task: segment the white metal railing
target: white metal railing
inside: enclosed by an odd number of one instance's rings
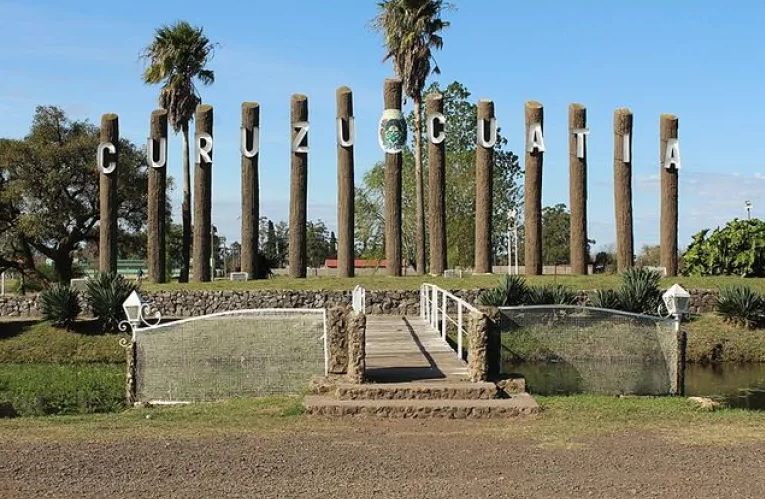
[[[359,313],[364,313],[366,309],[366,291],[364,287],[358,285],[354,287],[352,294],[352,305],[354,312]]]
[[[463,358],[465,339],[467,335],[465,312],[469,313],[473,312],[480,313],[477,308],[446,290],[431,284],[423,284],[420,288],[420,316],[429,323],[430,327],[439,332],[443,341],[447,342],[447,329],[449,322],[456,327],[456,353],[459,359]]]

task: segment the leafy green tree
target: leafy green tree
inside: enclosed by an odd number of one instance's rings
[[[412,99],[414,108],[413,117],[416,225],[415,244],[415,262],[418,273],[425,272],[425,205],[423,181],[422,146],[422,96],[428,76],[432,73],[440,74],[440,70],[432,55],[432,50],[440,50],[443,46],[443,39],[439,33],[451,24],[441,18],[444,8],[453,8],[452,4],[446,4],[441,0],[384,0],[378,3],[379,12],[372,25],[384,35],[386,54],[383,61],[392,60],[395,73],[401,78],[404,94]]]
[[[163,25],[156,29],[154,38],[141,54],[147,65],[142,77],[145,84],[162,84],[159,96],[159,106],[168,111],[168,120],[176,133],[182,132],[183,146],[182,258],[180,282],[188,282],[191,245],[191,178],[190,163],[189,122],[193,119],[196,108],[202,101],[195,83],[196,79],[205,86],[214,83],[214,72],[205,67],[212,58],[217,44],[211,42],[200,27],[195,27],[185,21],[179,21],[172,25]]]
[[[73,121],[58,107],[40,105],[36,109],[29,134],[22,139],[0,139],[0,270],[15,268],[32,277],[49,280],[44,263],[45,258],[52,260],[55,273],[54,279],[66,283],[75,275],[73,261],[77,253],[98,240],[99,206],[99,178],[96,172],[96,151],[100,141],[98,128],[86,121]],[[146,159],[143,149],[122,138],[118,144],[120,157],[119,166],[115,171],[120,189],[118,196],[119,241],[130,239],[146,228],[147,186]]]
[[[437,82],[429,86],[427,92],[441,92],[444,97],[444,114],[447,120],[446,157],[446,195],[448,263],[450,267],[469,267],[473,264],[475,224],[475,164],[477,125],[477,106],[470,101],[470,93],[460,82],[454,82],[442,89]],[[502,136],[500,128],[495,148],[493,216],[492,225],[492,243],[499,253],[506,251],[508,220],[511,208],[520,209],[522,202],[520,178],[522,174],[517,156],[507,149],[507,140]],[[364,258],[371,258],[382,253],[383,235],[383,224],[384,163],[380,162],[365,174],[362,183],[356,190],[356,231],[357,247]],[[403,152],[402,208],[403,218],[402,242],[403,254],[411,264],[415,264],[416,216],[416,191],[413,173],[415,160],[410,147]],[[415,120],[412,112],[408,119]],[[427,157],[425,163],[427,172]]]
[[[570,257],[570,213],[565,204],[560,203],[553,206],[544,207],[542,211],[542,235],[543,257],[544,265],[556,265],[569,263]]]
[[[325,223],[321,220],[316,221],[308,221],[306,233],[307,237],[306,244],[307,260],[308,266],[315,268],[322,267],[327,259],[330,255],[330,234]]]
[[[686,273],[692,275],[736,275],[746,277],[765,277],[765,222],[758,219],[741,220],[735,219],[727,223],[725,227],[713,230],[704,229],[693,236],[691,244],[683,256],[683,260]]]
[[[661,266],[660,255],[660,245],[643,245],[641,252],[636,259],[636,265],[639,267],[648,266],[657,267]]]

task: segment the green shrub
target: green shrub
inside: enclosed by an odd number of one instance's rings
[[[598,308],[613,310],[621,310],[621,306],[619,293],[615,290],[609,289],[598,289],[589,295],[588,300],[590,306]]]
[[[496,307],[524,305],[527,302],[529,290],[525,278],[519,275],[503,275],[498,285],[494,288],[483,292],[477,299],[478,304],[484,306],[492,306]]]
[[[21,364],[0,365],[0,401],[9,402],[15,413],[21,416],[32,416],[99,413],[119,411],[125,408],[125,365],[107,365],[103,364],[89,365]]]
[[[528,298],[527,303],[531,305],[569,305],[578,303],[578,294],[568,287],[560,284],[547,284],[542,286],[530,287],[528,291]]]
[[[120,322],[126,319],[122,305],[133,291],[139,289],[136,284],[125,279],[122,275],[110,273],[100,273],[87,282],[87,300],[92,310],[93,314],[100,322],[104,331],[116,332]]]
[[[751,277],[765,277],[765,222],[758,219],[739,220],[735,219],[728,222],[725,227],[716,229],[710,233],[710,229],[705,229],[693,236],[692,241],[683,256],[687,273],[691,275],[733,275]]]
[[[81,307],[79,301],[79,292],[67,285],[61,284],[57,284],[43,291],[40,295],[41,314],[44,319],[52,322],[55,326],[68,328],[74,322],[81,311]]]
[[[662,302],[661,296],[660,281],[661,277],[659,273],[646,268],[633,267],[625,271],[623,275],[623,282],[621,287],[618,291],[619,302],[621,310],[634,313],[654,315],[658,314],[658,308]]]
[[[719,290],[718,300],[716,306],[716,311],[725,321],[742,327],[753,328],[762,323],[765,316],[765,299],[760,295],[747,286],[734,286],[730,287],[724,287]]]

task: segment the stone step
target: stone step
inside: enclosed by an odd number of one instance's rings
[[[316,416],[363,416],[393,418],[427,418],[472,419],[497,418],[533,415],[540,412],[541,408],[528,393],[514,395],[505,399],[477,400],[340,400],[327,396],[309,396],[305,398],[303,404],[307,415]]]
[[[498,387],[493,383],[464,383],[445,381],[442,382],[412,383],[350,384],[339,384],[335,386],[334,395],[339,400],[435,400],[455,400],[459,399],[470,400],[488,400],[498,398]]]

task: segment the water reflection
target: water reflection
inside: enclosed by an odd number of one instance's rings
[[[546,395],[566,395],[582,393],[629,394],[651,395],[656,394],[666,376],[666,367],[659,364],[652,366],[648,364],[638,367],[631,364],[592,363],[587,366],[579,363],[575,366],[565,363],[531,363],[517,364],[507,363],[502,370],[507,373],[512,372],[525,376],[528,391],[533,394]],[[687,396],[702,396],[724,401],[730,407],[753,409],[765,409],[765,364],[718,364],[716,365],[689,365],[686,370],[685,384]]]

